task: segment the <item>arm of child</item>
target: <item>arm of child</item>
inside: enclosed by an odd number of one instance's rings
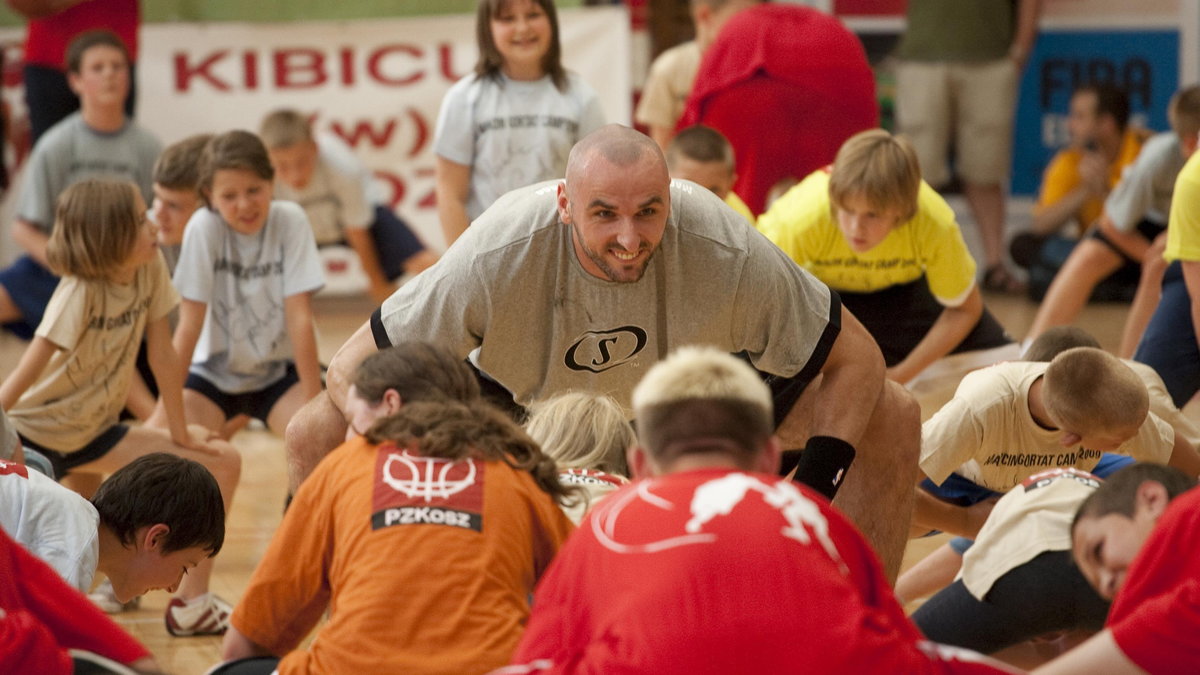
[[[41,336],[35,336],[33,340],[25,350],[17,366],[9,375],[0,386],[0,408],[10,410],[20,397],[41,375],[51,357],[58,348],[53,342]]]
[[[367,276],[369,281],[369,291],[374,301],[380,304],[390,296],[393,290],[390,282],[384,274],[379,258],[378,251],[370,229],[366,228],[356,228],[346,227],[345,232],[346,240],[358,256],[364,272]]]
[[[974,286],[961,305],[953,307],[945,307],[926,334],[903,360],[888,369],[888,378],[902,384],[907,383],[928,366],[951,352],[975,327],[983,313],[983,301],[978,286]]]
[[[272,656],[270,651],[248,638],[235,627],[231,625],[227,629],[221,644],[221,657],[226,662],[249,658]]]
[[[968,538],[973,540],[978,534],[995,504],[996,499],[990,499],[965,507],[955,505],[941,500],[917,486],[910,536],[923,536],[931,530],[938,530],[951,534]]]
[[[200,439],[189,434],[184,411],[182,393],[185,367],[181,367],[179,355],[173,346],[168,317],[164,317],[148,322],[146,328],[146,341],[148,361],[159,387],[162,404],[171,438],[174,443],[182,447],[211,454],[219,454],[219,450],[209,447]]]
[[[1172,451],[1167,463],[1172,467],[1178,469],[1193,478],[1200,476],[1200,455],[1186,438],[1176,430]]]
[[[206,303],[183,298],[180,303],[179,320],[172,341],[174,349],[180,361],[181,371],[185,377],[192,360],[193,354],[202,329],[207,309]]]
[[[284,305],[288,336],[293,346],[293,356],[300,382],[306,401],[310,400],[321,392],[320,369],[315,334],[313,328],[313,316],[311,306],[311,292],[301,292],[285,297]]]
[[[25,220],[19,218],[14,221],[11,232],[13,241],[19,245],[27,254],[44,267],[49,268],[47,260],[46,251],[49,236],[33,224]]]
[[[470,226],[466,210],[466,204],[469,192],[471,167],[438,156],[436,167],[436,192],[438,213],[447,248]]]

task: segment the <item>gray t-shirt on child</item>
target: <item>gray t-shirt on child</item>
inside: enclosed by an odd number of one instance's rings
[[[673,349],[685,345],[710,345],[732,353],[746,352],[758,370],[778,376],[816,375],[840,326],[840,304],[832,299],[828,288],[796,264],[708,190],[688,181],[671,182],[671,210],[662,241],[641,280],[627,284],[603,280],[586,273],[573,250],[571,228],[560,222],[556,208],[556,180],[513,191],[497,201],[435,265],[399,289],[381,306],[381,325],[374,325],[377,343],[424,340],[450,348],[510,391],[522,406],[572,388],[607,393],[629,408],[631,391],[647,370]]]
[[[1116,228],[1125,232],[1131,232],[1141,220],[1145,219],[1165,226],[1167,222],[1175,180],[1185,163],[1177,135],[1172,131],[1157,134],[1145,142],[1135,161],[1124,170],[1121,180],[1104,202],[1105,212]]]
[[[292,202],[272,201],[267,221],[259,232],[249,236],[233,231],[218,214],[207,208],[198,209],[189,220],[174,280],[182,298],[208,304],[204,325],[193,355],[190,371],[204,377],[227,394],[245,393],[265,388],[282,378],[293,356],[284,309],[284,299],[298,293],[318,290],[325,282],[312,231],[302,209]]]
[[[52,127],[37,143],[31,154],[26,171],[27,181],[20,194],[17,211],[18,217],[37,226],[44,233],[49,234],[53,226],[56,201],[61,192],[71,185],[84,179],[100,177],[129,180],[138,186],[147,205],[153,200],[152,185],[153,165],[162,149],[161,143],[154,136],[131,120],[118,131],[110,133],[99,132],[87,126],[78,111]]]
[[[344,228],[366,229],[371,225],[374,219],[372,187],[372,174],[343,140],[328,134],[317,134],[315,138],[318,154],[313,173],[307,185],[299,191],[277,179],[275,183],[274,199],[297,202],[304,209],[319,246],[339,243],[345,239]]]

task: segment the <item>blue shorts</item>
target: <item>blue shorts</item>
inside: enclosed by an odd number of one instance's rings
[[[289,362],[285,374],[274,383],[259,390],[234,394],[224,392],[208,379],[194,373],[189,373],[185,383],[185,388],[195,391],[209,399],[220,408],[227,420],[244,413],[265,423],[269,414],[276,404],[299,380],[294,364]]]
[[[384,275],[390,280],[396,280],[404,274],[404,265],[412,256],[425,250],[425,246],[416,236],[411,229],[395,212],[383,205],[376,205],[375,210],[375,219],[370,228]]]
[[[31,340],[38,325],[41,321],[47,305],[59,282],[59,277],[26,255],[22,255],[10,266],[0,271],[0,286],[3,286],[22,315],[22,319],[2,325],[22,339]]]
[[[54,477],[59,480],[69,474],[72,469],[95,461],[104,456],[123,439],[129,430],[129,426],[118,423],[108,428],[81,448],[72,452],[62,452],[34,443],[27,438],[18,434],[23,445],[40,453],[48,459],[53,469]]]
[[[1181,264],[1177,260],[1168,266],[1163,278],[1161,299],[1137,347],[1134,360],[1151,366],[1163,380],[1167,390],[1176,406],[1182,408],[1200,388],[1200,347],[1191,314],[1191,300],[1183,276]]]

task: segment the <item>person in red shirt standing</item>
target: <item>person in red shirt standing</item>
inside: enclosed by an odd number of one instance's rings
[[[788,672],[827,673],[1009,673],[980,655],[925,642],[895,600],[872,550],[847,519],[814,490],[774,475],[780,460],[780,444],[772,434],[771,393],[754,371],[740,359],[710,348],[687,347],[650,369],[632,395],[641,442],[628,453],[630,468],[640,480],[603,500],[586,518],[560,552],[537,590],[528,627],[509,667],[496,673],[779,673]]]
[[[718,130],[731,141],[738,164],[738,178],[733,188],[755,215],[764,212],[766,193],[782,179],[803,177],[832,162],[842,143],[855,133],[878,126],[878,112],[873,75],[860,40],[833,17],[802,5],[761,3],[754,0],[694,0],[697,24],[706,23],[705,30],[717,36],[705,52],[678,128],[702,124]]]
[[[1177,470],[1161,465],[1146,463],[1133,465],[1114,474],[1081,505],[1072,527],[1073,556],[1080,570],[1101,596],[1113,601],[1104,630],[1064,655],[1033,672],[1039,675],[1125,675],[1148,673],[1155,675],[1200,672],[1200,568],[1196,564],[1200,551],[1200,490],[1193,489],[1197,482]]]

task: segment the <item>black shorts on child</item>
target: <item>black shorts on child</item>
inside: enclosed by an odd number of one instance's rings
[[[244,414],[266,423],[268,415],[275,405],[299,379],[294,363],[289,362],[285,374],[274,383],[258,390],[234,394],[225,393],[209,380],[194,373],[189,373],[184,387],[201,394],[217,405],[228,419]]]

